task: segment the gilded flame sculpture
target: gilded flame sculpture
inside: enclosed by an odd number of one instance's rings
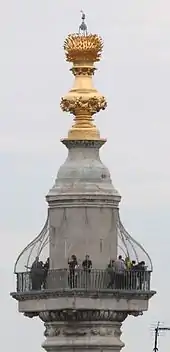
[[[103,42],[101,37],[95,34],[79,35],[81,34],[70,34],[65,40],[64,44],[64,48],[66,57],[66,61],[76,63],[84,61],[85,62],[95,62],[100,61],[102,51],[103,47]]]
[[[93,34],[88,34],[86,25],[84,22],[85,16],[83,13],[82,18],[83,22],[79,28],[79,34],[69,34],[64,43],[64,48],[66,59],[66,61],[73,63],[71,70],[75,78],[73,87],[65,97],[62,97],[60,105],[62,110],[70,113],[74,115],[74,120],[75,122],[68,133],[68,139],[73,140],[101,140],[99,131],[98,130],[93,122],[93,115],[100,111],[105,109],[107,105],[105,98],[93,87],[92,77],[96,69],[93,64],[100,60],[103,47],[103,42],[100,36]],[[80,33],[81,30],[84,33]]]

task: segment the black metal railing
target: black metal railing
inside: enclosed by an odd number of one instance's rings
[[[67,269],[54,269],[48,271],[46,277],[41,273],[37,273],[25,272],[17,274],[17,292],[24,292],[44,290],[53,290],[68,289],[73,290],[77,289],[86,290],[105,290],[109,289],[114,290],[133,290],[150,291],[150,287],[151,271],[126,271],[122,273],[116,273],[109,269],[101,270],[92,269],[91,271],[77,270],[71,272]]]

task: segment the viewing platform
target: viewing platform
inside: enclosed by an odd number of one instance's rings
[[[86,306],[86,313],[91,315],[91,311],[95,312],[95,319],[101,320],[101,309],[104,315],[108,315],[112,312],[115,314],[128,314],[136,316],[143,314],[148,308],[148,300],[156,293],[151,288],[151,271],[147,270],[143,271],[138,271],[126,270],[122,273],[114,272],[112,268],[100,269],[92,269],[88,272],[83,269],[78,269],[72,272],[67,268],[63,269],[49,269],[45,277],[43,272],[35,274],[38,276],[32,276],[31,271],[16,273],[17,280],[16,291],[11,293],[11,296],[18,301],[18,308],[21,313],[30,318],[38,316],[45,322],[48,314],[48,319],[56,318],[56,312],[60,312],[60,319],[73,319],[73,315],[81,312]],[[79,319],[76,314],[75,319]],[[96,316],[97,312],[99,316]]]
[[[96,269],[91,269],[90,272],[79,269],[72,273],[67,269],[57,269],[49,270],[46,277],[44,277],[43,272],[38,274],[35,283],[30,271],[15,274],[17,278],[16,293],[27,293],[31,291],[58,290],[83,290],[95,291],[110,290],[121,290],[132,291],[134,290],[147,292],[150,291],[151,275],[151,271],[132,271],[128,270],[123,273],[116,273],[108,268],[104,270]]]

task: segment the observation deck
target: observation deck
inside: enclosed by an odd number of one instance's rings
[[[34,240],[29,243],[23,250],[19,255],[15,263],[14,268],[14,274],[21,274],[26,276],[34,261],[36,257],[39,257],[40,261],[45,262],[49,256],[50,229],[49,218],[49,213],[48,213],[46,221],[41,231]],[[128,258],[132,261],[134,261],[137,263],[144,261],[148,272],[153,272],[153,265],[151,259],[149,255],[141,244],[134,239],[128,232],[125,228],[121,221],[120,216],[118,216],[117,225],[116,223],[118,240],[117,245],[117,253],[124,258]],[[102,257],[102,240],[100,240],[100,254]],[[65,256],[66,269],[67,271],[67,254],[66,252],[62,254],[66,255]],[[105,261],[103,270],[108,266],[109,262]],[[81,266],[81,261],[84,259],[78,257],[79,266]],[[94,261],[93,263],[93,268],[97,269]],[[90,245],[88,251],[90,254]],[[111,257],[107,260],[112,259]]]
[[[16,292],[11,295],[18,300],[20,300],[29,295],[33,296],[38,293],[41,297],[46,292],[66,293],[70,295],[78,291],[92,293],[99,292],[107,294],[121,291],[125,291],[128,293],[143,293],[151,295],[151,276],[153,269],[151,258],[145,250],[125,229],[118,215],[117,227],[118,247],[117,253],[125,259],[127,258],[131,261],[135,262],[136,265],[143,261],[145,263],[144,270],[141,271],[140,268],[135,270],[125,270],[121,278],[109,266],[109,262],[105,262],[104,268],[97,268],[91,257],[93,266],[89,273],[82,269],[81,262],[84,258],[78,258],[78,267],[74,273],[74,277],[70,280],[70,273],[66,258],[66,263],[65,268],[57,268],[51,269],[49,260],[49,268],[44,277],[44,270],[43,268],[39,271],[38,276],[39,278],[34,288],[32,285],[31,268],[36,258],[43,263],[49,258],[49,237],[50,233],[49,228],[49,215],[47,215],[47,219],[41,232],[21,253],[18,257],[15,264],[14,271],[16,275]]]
[[[145,296],[147,300],[155,293],[151,289],[151,276],[153,269],[152,262],[149,256],[142,246],[126,231],[121,221],[119,215],[117,224],[118,246],[117,252],[125,259],[128,259],[136,265],[136,269],[132,267],[125,269],[122,275],[118,273],[110,266],[109,262],[105,262],[105,268],[97,268],[92,257],[92,268],[89,270],[84,270],[81,264],[82,258],[78,258],[78,267],[71,274],[67,261],[65,268],[50,268],[50,259],[49,262],[49,267],[47,271],[43,267],[37,272],[36,280],[32,278],[31,268],[37,257],[41,263],[44,263],[49,256],[49,215],[43,228],[39,235],[24,249],[17,259],[14,269],[16,276],[16,291],[11,294],[17,301],[22,301],[36,297],[42,298],[47,295],[49,297],[58,296],[93,295],[115,296],[125,294],[130,297],[132,295],[140,295]],[[144,262],[144,266],[141,270],[138,266],[140,262]]]
[[[101,318],[101,311],[110,313],[113,312],[119,314],[123,313],[135,316],[142,315],[148,308],[148,300],[156,293],[151,288],[151,271],[147,270],[133,270],[132,268],[121,273],[115,272],[109,265],[105,270],[99,269],[84,270],[79,268],[71,272],[69,268],[61,269],[49,269],[45,276],[43,271],[38,271],[36,279],[32,277],[31,271],[17,273],[17,283],[16,292],[11,293],[11,296],[19,302],[19,311],[31,318],[38,316],[44,321],[47,310],[50,321],[53,315],[60,313],[65,314],[64,319],[69,320],[69,314],[71,314],[71,320],[76,312],[81,312],[84,307],[87,315],[90,311],[99,312],[99,321]]]
[[[81,269],[76,269],[73,277],[70,273],[70,269],[55,269],[49,270],[44,281],[44,272],[40,273],[40,274],[36,283],[36,287],[32,287],[32,283],[31,272],[17,273],[17,293],[25,293],[37,291],[44,292],[44,290],[64,290],[68,291],[85,290],[93,291],[114,290],[125,290],[132,291],[134,290],[146,292],[150,291],[151,271],[145,270],[146,271],[134,270],[125,270],[122,275],[113,271],[109,267],[104,270],[100,269],[92,269],[88,271]]]

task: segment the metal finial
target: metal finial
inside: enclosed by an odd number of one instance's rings
[[[82,15],[81,20],[82,18],[82,22],[80,26],[79,27],[79,34],[87,35],[87,26],[85,22],[85,13],[81,10]]]

